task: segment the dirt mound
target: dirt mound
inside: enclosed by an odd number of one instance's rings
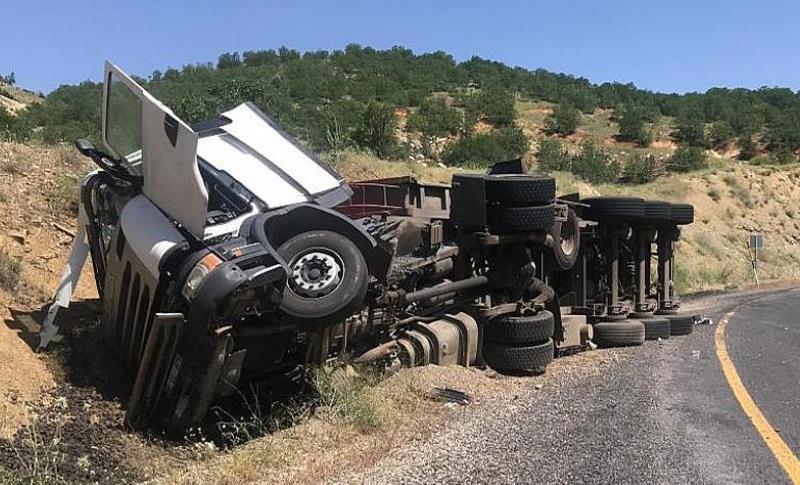
[[[27,421],[26,414],[20,408],[20,404],[38,399],[40,391],[54,386],[54,379],[41,357],[32,352],[40,320],[32,319],[30,311],[40,308],[47,302],[62,272],[72,238],[66,231],[74,230],[74,217],[71,212],[77,192],[80,175],[89,169],[73,151],[63,148],[30,147],[18,144],[0,143],[0,224],[0,252],[10,260],[19,263],[20,273],[13,278],[19,281],[0,290],[0,368],[0,436],[10,437],[19,425]],[[86,297],[94,294],[91,278],[83,278],[77,295]]]

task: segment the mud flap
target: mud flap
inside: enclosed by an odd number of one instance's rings
[[[53,302],[49,308],[39,334],[39,344],[36,352],[43,350],[58,333],[58,326],[54,324],[59,308],[65,308],[69,306],[72,295],[80,277],[81,272],[89,253],[89,247],[86,229],[88,222],[88,218],[83,205],[79,203],[79,209],[77,225],[77,233],[73,241],[69,258],[54,296]]]
[[[138,369],[128,405],[126,421],[134,427],[139,427],[145,424],[150,418],[157,405],[175,354],[176,347],[185,322],[184,315],[180,313],[156,313],[151,328]]]

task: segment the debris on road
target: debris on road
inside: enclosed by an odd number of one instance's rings
[[[429,393],[429,397],[434,400],[466,406],[472,402],[472,398],[467,394],[465,392],[449,388],[436,387]]]

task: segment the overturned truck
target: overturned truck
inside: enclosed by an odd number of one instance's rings
[[[420,183],[410,177],[348,183],[297,143],[254,105],[243,104],[205,123],[188,126],[116,66],[106,64],[103,103],[103,151],[83,139],[76,142],[79,151],[99,165],[83,182],[77,234],[67,267],[40,333],[40,348],[45,348],[57,331],[57,310],[66,306],[89,254],[102,305],[100,327],[105,341],[132,377],[126,417],[133,426],[153,426],[177,433],[199,423],[213,402],[253,382],[299,379],[302,369],[339,360],[377,363],[390,367],[428,365],[484,365],[506,373],[541,372],[557,355],[581,350],[593,343],[602,346],[631,345],[692,331],[692,318],[676,313],[680,303],[673,290],[675,247],[682,225],[693,222],[692,206],[630,198],[581,198],[577,193],[558,197],[552,177],[526,174],[518,161],[494,165],[488,174],[456,174],[450,185]]]

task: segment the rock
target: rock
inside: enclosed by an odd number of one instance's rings
[[[22,230],[24,231],[12,231],[8,234],[11,239],[20,244],[25,244],[25,243],[27,236],[26,231]]]

